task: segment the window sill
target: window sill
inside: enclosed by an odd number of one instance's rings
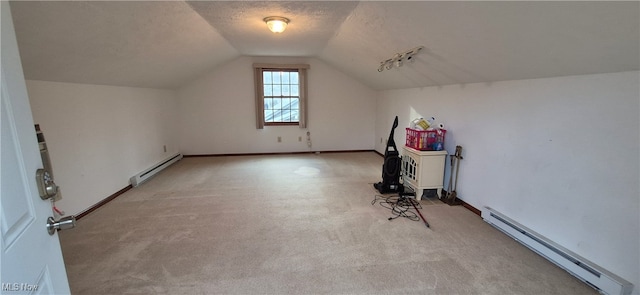
[[[266,122],[265,121],[264,126],[298,126],[299,124],[299,122]]]

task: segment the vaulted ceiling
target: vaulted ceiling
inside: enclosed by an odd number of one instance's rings
[[[14,1],[11,8],[26,79],[80,83],[175,89],[229,61],[241,56],[284,56],[316,58],[351,76],[366,85],[377,90],[548,77],[638,70],[640,66],[640,2],[541,2],[535,1],[495,2],[367,1],[357,2],[335,1],[186,1],[105,1]],[[417,46],[425,46],[422,51],[402,67],[377,72],[380,62]],[[267,30],[262,18],[273,15],[286,17],[292,20],[284,33],[274,34]]]

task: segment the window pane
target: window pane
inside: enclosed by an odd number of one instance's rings
[[[290,114],[291,116],[291,111],[289,110],[283,110],[282,113],[282,121],[285,122],[289,122],[291,121]]]
[[[280,122],[282,121],[281,114],[282,111],[280,110],[274,110],[273,113],[273,122]]]
[[[273,72],[273,78],[272,80],[273,84],[279,84],[283,83],[281,81],[281,76],[282,72]]]
[[[284,109],[290,109],[290,98],[282,98],[281,108]]]
[[[300,77],[298,71],[282,70],[265,70],[263,73],[263,99],[265,123],[290,122],[298,122],[300,114],[300,105],[299,96],[301,92],[299,81]]]
[[[272,101],[272,109],[277,110],[281,109],[281,99],[279,98],[273,98]]]
[[[263,72],[263,84],[272,84],[272,72],[264,71]]]
[[[265,119],[264,117],[265,122],[272,122],[274,121],[273,114],[273,110],[266,110],[264,111],[265,115]]]
[[[272,90],[273,86],[271,85],[264,85],[264,91],[263,95],[266,96],[273,96],[273,92]]]
[[[290,96],[290,85],[283,84],[281,89],[282,91],[282,95],[285,96]]]
[[[281,85],[277,84],[275,85],[273,85],[272,97],[273,96],[282,96],[282,94]]]

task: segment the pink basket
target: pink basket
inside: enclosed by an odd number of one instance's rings
[[[417,150],[426,151],[439,151],[444,149],[444,142],[446,130],[442,129],[432,130],[415,130],[410,128],[406,128],[406,146]]]

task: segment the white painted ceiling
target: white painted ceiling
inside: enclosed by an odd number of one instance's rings
[[[640,2],[537,2],[499,2],[364,1],[360,2],[326,1],[255,2],[251,1],[142,1],[138,2],[124,1],[20,1],[10,2],[26,79],[79,83],[175,89],[224,63],[243,55],[254,56],[288,56],[317,58],[376,90],[458,84],[640,70]],[[380,62],[417,45],[426,47],[413,60],[402,67],[378,72]],[[268,31],[262,19],[274,15],[290,18],[291,22],[283,34],[275,34]]]

